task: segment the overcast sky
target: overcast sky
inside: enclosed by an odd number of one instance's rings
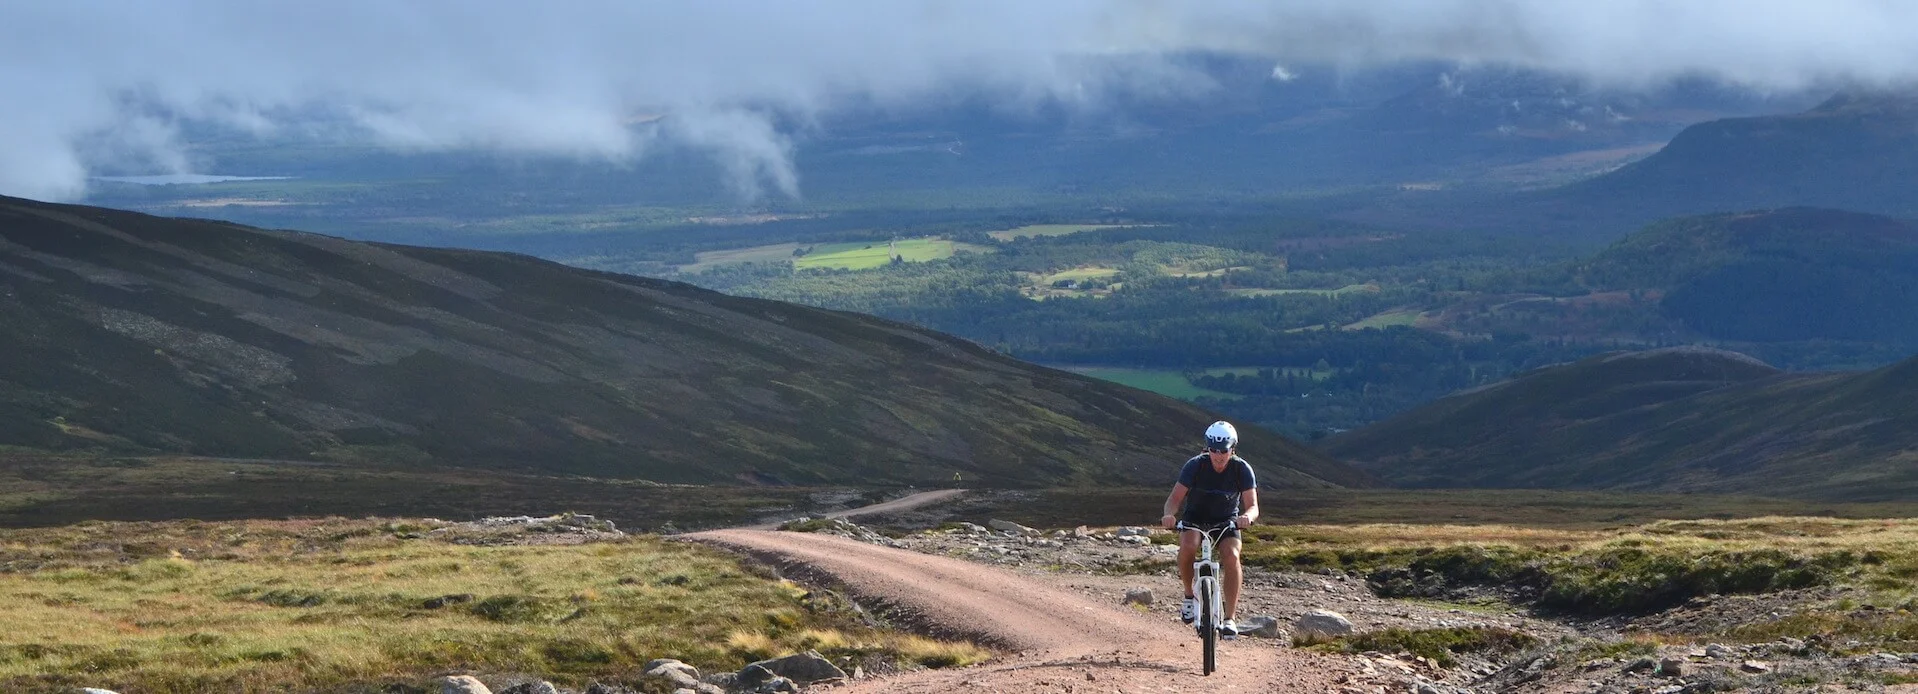
[[[1012,105],[1051,103],[1098,110],[1115,94],[1178,101],[1216,87],[1162,56],[1189,51],[1221,51],[1264,57],[1278,66],[1316,64],[1357,67],[1405,59],[1444,59],[1548,69],[1625,87],[1648,86],[1673,77],[1703,75],[1752,86],[1788,89],[1823,83],[1910,84],[1918,71],[1918,3],[1899,0],[1371,0],[1180,0],[730,1],[568,0],[552,3],[492,0],[329,0],[321,3],[242,0],[24,0],[0,3],[0,194],[57,200],[80,196],[91,166],[128,163],[159,172],[193,168],[180,149],[179,118],[208,120],[266,136],[315,128],[303,115],[324,110],[350,126],[323,135],[418,150],[474,149],[643,162],[649,149],[669,144],[704,150],[725,164],[741,194],[798,194],[801,174],[791,164],[792,130],[850,103],[903,107],[927,98],[979,93]],[[644,116],[665,116],[649,127],[633,125]],[[1124,61],[1087,60],[1100,55],[1128,55]]]

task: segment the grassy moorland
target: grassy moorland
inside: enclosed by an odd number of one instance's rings
[[[502,539],[432,521],[326,520],[82,524],[57,528],[0,531],[0,691],[69,691],[78,685],[147,692],[258,691],[414,691],[435,672],[527,673],[561,683],[632,679],[650,658],[675,657],[703,668],[737,668],[750,661],[811,648],[853,662],[952,665],[984,659],[982,648],[877,630],[835,599],[762,574],[721,553],[646,535],[575,544],[494,544]]]

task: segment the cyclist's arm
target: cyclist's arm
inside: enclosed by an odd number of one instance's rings
[[[1245,521],[1242,525],[1249,525],[1257,520],[1259,513],[1257,487],[1242,491],[1241,500],[1243,508],[1241,515]]]
[[[1162,523],[1166,528],[1171,528],[1176,519],[1178,511],[1182,505],[1189,489],[1183,482],[1175,484],[1165,503],[1163,510]]]

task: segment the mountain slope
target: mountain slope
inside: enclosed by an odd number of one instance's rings
[[[1352,460],[1392,481],[1412,486],[1443,487],[1483,486],[1733,492],[1867,501],[1911,498],[1918,493],[1918,367],[1918,358],[1866,373],[1786,375],[1740,355],[1690,348],[1602,356],[1536,371],[1500,385],[1450,397],[1388,421],[1330,439],[1322,449]]]
[[[1592,180],[1568,187],[1563,194],[1570,199],[1624,206],[1659,216],[1787,206],[1821,206],[1900,215],[1918,213],[1909,191],[1918,183],[1918,98],[1902,95],[1840,94],[1809,110],[1791,115],[1720,119],[1688,126],[1655,155]]]
[[[1612,245],[1580,268],[1586,282],[1599,290],[1660,290],[1663,311],[1692,328],[1715,338],[1764,342],[1807,339],[1878,340],[1918,345],[1918,277],[1918,224],[1873,215],[1814,208],[1791,208],[1767,211],[1680,218],[1654,224]]]
[[[515,255],[355,243],[322,236],[0,198],[0,390],[0,446],[322,460],[361,464],[493,468],[701,483],[952,483],[1015,485],[1165,481],[1172,465],[1188,456],[1211,414],[1171,399],[1019,362],[955,338],[873,318],[717,294],[682,284],[585,271]],[[1256,431],[1273,483],[1309,486],[1365,483],[1366,476],[1269,433]]]

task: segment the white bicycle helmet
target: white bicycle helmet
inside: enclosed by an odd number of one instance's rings
[[[1213,450],[1235,450],[1239,442],[1239,437],[1235,427],[1230,423],[1223,421],[1217,421],[1210,425],[1205,434],[1207,448]]]

